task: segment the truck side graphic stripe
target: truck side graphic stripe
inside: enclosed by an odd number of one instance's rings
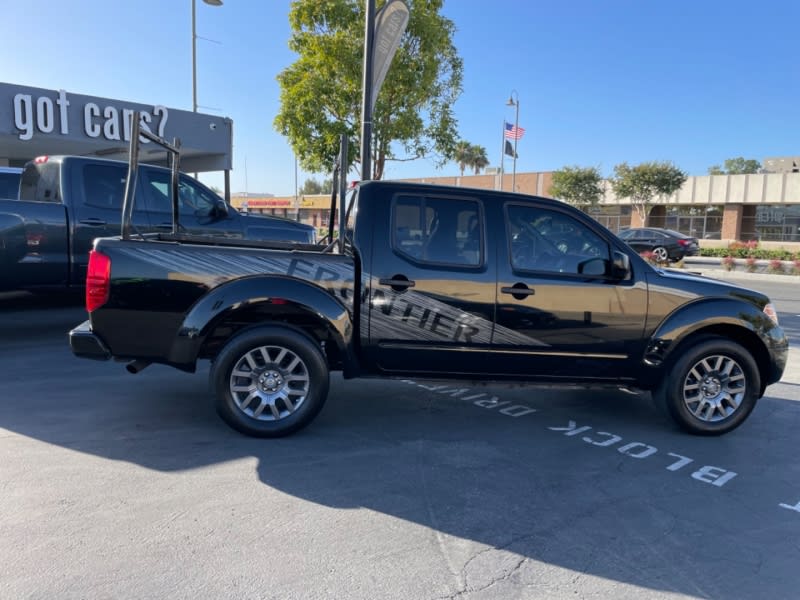
[[[352,286],[352,266],[341,263],[334,254],[329,261],[321,254],[306,259],[301,253],[288,253],[285,257],[267,256],[238,249],[230,251],[222,250],[199,253],[184,251],[181,247],[168,248],[124,247],[117,251],[136,260],[143,260],[168,272],[168,277],[200,282],[212,289],[234,279],[249,275],[286,275],[317,284],[342,301],[349,309],[353,309]],[[477,344],[499,344],[547,347],[547,344],[515,331],[495,324],[486,319],[463,311],[420,292],[409,290],[401,292],[376,287],[377,281],[372,281],[370,337],[384,340],[450,341],[454,343]]]

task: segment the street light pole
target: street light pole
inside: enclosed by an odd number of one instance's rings
[[[196,42],[197,38],[196,29],[196,0],[191,0],[192,4],[192,74],[193,112],[197,112],[198,105],[197,102],[197,90],[196,67]],[[221,6],[224,2],[221,0],[203,0],[203,2],[211,6]]]
[[[196,42],[197,38],[196,29],[196,0],[191,0],[192,6],[191,12],[192,18],[192,94],[193,112],[197,112],[198,107],[197,98],[196,58]],[[211,6],[220,6],[223,4],[222,0],[204,0],[202,1]],[[229,191],[226,185],[226,200],[229,195]],[[198,179],[198,173],[196,171],[193,178]],[[226,178],[228,176],[226,171]]]
[[[519,136],[518,126],[519,108],[519,102],[517,90],[512,90],[511,95],[507,103],[507,106],[515,106],[514,146],[513,153],[514,151],[512,174],[512,192],[516,191],[515,181],[517,153],[517,144]]]
[[[375,0],[366,0],[363,73],[362,96],[361,143],[360,153],[361,163],[361,181],[368,181],[372,179],[371,149],[372,141],[372,96],[375,92],[373,88],[373,51],[375,32]],[[343,164],[342,169],[347,168]]]

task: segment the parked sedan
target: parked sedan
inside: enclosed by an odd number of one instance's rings
[[[657,228],[631,228],[619,232],[618,236],[639,253],[648,252],[653,253],[653,258],[659,262],[679,261],[686,256],[693,256],[699,253],[698,239],[673,230]]]

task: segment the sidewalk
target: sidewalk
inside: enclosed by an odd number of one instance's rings
[[[686,257],[684,261],[684,266],[683,270],[722,280],[733,280],[740,282],[772,281],[792,285],[800,285],[800,276],[775,274],[760,272],[747,272],[743,265],[737,265],[737,269],[730,271],[724,269],[719,258],[705,257]],[[780,383],[800,385],[800,347],[790,345],[786,369]],[[765,267],[769,261],[757,261],[764,264],[758,266]]]

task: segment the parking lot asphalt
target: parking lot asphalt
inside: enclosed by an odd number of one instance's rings
[[[213,412],[204,369],[193,376],[156,365],[133,377],[120,364],[73,359],[64,333],[85,317],[80,304],[38,301],[6,305],[0,323],[3,388],[0,398],[0,597],[5,598],[671,598],[796,598],[800,557],[800,469],[796,462],[800,404],[800,374],[793,356],[788,378],[770,387],[746,424],[722,438],[698,438],[678,432],[654,408],[648,398],[613,392],[544,389],[451,382],[332,379],[331,396],[319,418],[305,431],[283,440],[250,440],[228,429]],[[792,296],[781,286],[775,295]]]

